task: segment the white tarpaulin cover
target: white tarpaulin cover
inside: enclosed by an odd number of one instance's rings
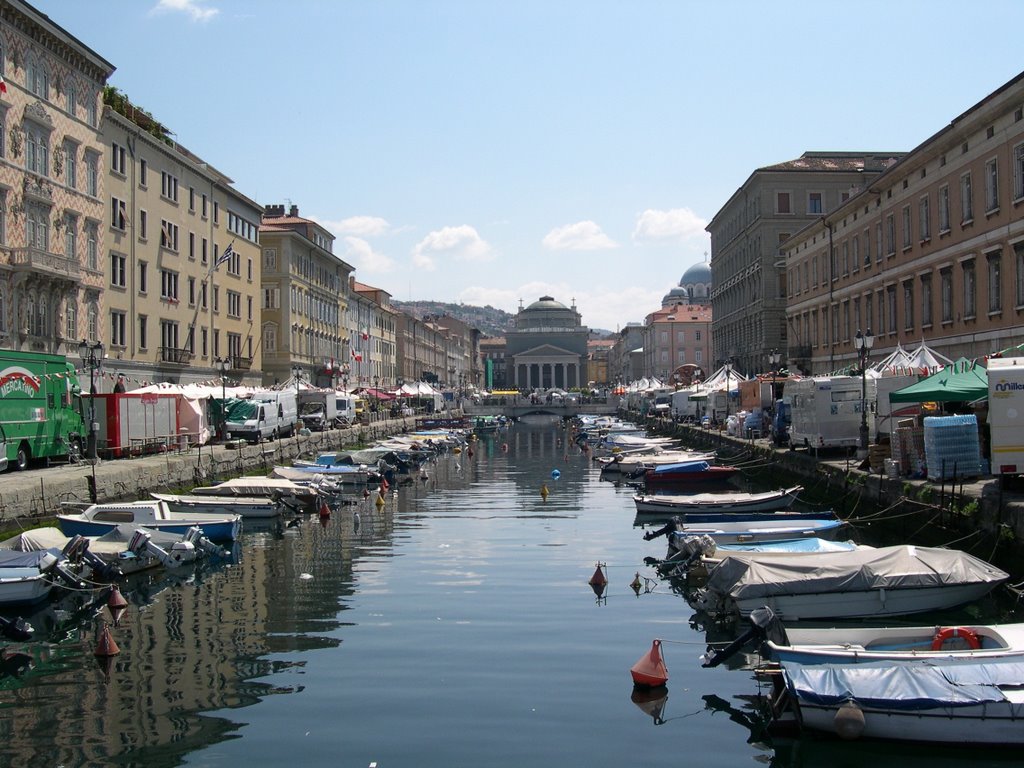
[[[760,560],[737,555],[728,556],[713,571],[707,582],[707,591],[730,596],[736,600],[769,597],[777,595],[831,592],[841,601],[841,593],[878,589],[899,589],[982,583],[998,583],[1008,578],[1008,574],[986,562],[960,551],[907,545],[865,549],[851,552],[801,556],[784,562]]]

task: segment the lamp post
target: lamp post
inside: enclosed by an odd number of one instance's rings
[[[342,367],[341,371],[343,388],[347,394],[348,391],[348,380],[350,369],[349,365],[345,363]]]
[[[97,459],[97,434],[98,426],[95,416],[95,372],[102,365],[103,353],[103,345],[99,340],[91,343],[84,339],[79,344],[79,355],[84,363],[88,366],[90,374],[90,397],[89,428],[87,442],[87,458],[94,463]]]
[[[781,362],[781,354],[776,347],[769,354],[768,359],[771,366],[772,372],[771,399],[771,412],[774,417],[776,398],[777,400],[776,389],[776,381],[779,363]]]
[[[294,380],[297,394],[299,393],[300,385],[301,378],[303,371],[302,367],[298,365],[293,365],[291,368],[291,373]]]
[[[869,433],[867,422],[866,393],[866,366],[868,354],[873,345],[874,339],[870,327],[864,334],[858,329],[854,341],[855,347],[859,356],[862,384],[860,439],[860,449],[865,456],[868,449]]]
[[[726,399],[725,424],[726,432],[728,429],[728,421],[730,414],[730,393],[731,385],[730,381],[731,365],[731,360],[725,361],[726,385],[725,393]]]
[[[227,359],[222,359],[218,357],[216,360],[216,365],[220,375],[222,387],[221,412],[221,438],[223,439],[225,435],[226,419],[226,374],[229,369],[229,364]]]

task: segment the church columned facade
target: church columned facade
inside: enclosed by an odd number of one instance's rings
[[[506,334],[506,357],[510,387],[523,390],[560,388],[568,390],[585,386],[588,328],[583,326],[575,305],[567,307],[550,296],[544,296],[525,308],[521,307],[515,318],[515,328]]]

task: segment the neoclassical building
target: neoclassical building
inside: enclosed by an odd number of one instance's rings
[[[508,332],[506,338],[506,363],[511,387],[521,389],[577,388],[586,384],[587,345],[589,330],[583,324],[575,306],[567,307],[550,296],[544,296],[525,308],[521,306],[514,320],[514,329]]]

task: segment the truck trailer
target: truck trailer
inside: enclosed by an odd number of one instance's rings
[[[1024,357],[1011,358],[989,358],[987,371],[989,392],[988,406],[988,420],[990,439],[991,473],[1001,478],[1024,473]]]
[[[26,469],[31,461],[82,456],[87,430],[87,425],[76,368],[62,355],[0,349],[0,419],[6,439],[5,459],[19,469]]]
[[[866,392],[862,401],[862,381],[861,377],[835,376],[791,380],[787,382],[783,400],[791,407],[790,442],[791,447],[805,447],[816,449],[855,447],[859,445],[862,420],[862,403],[870,404],[875,398],[874,379],[867,379],[863,382]]]

